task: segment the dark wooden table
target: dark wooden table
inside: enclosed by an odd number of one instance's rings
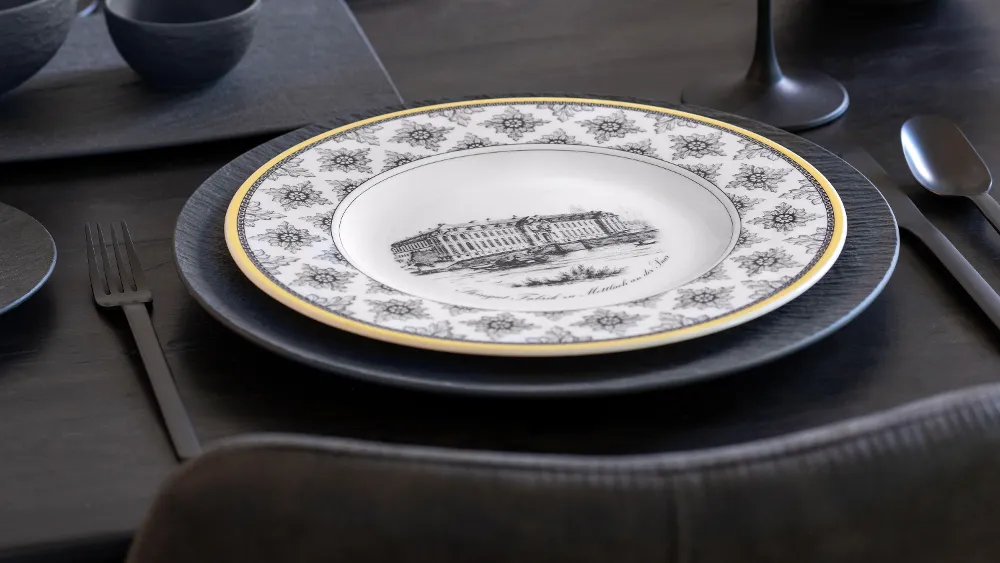
[[[157,300],[152,319],[203,442],[252,431],[287,431],[468,448],[599,453],[672,451],[735,443],[799,430],[885,409],[944,391],[1000,379],[1000,335],[923,249],[905,236],[896,273],[881,297],[853,323],[813,347],[773,364],[712,383],[633,397],[566,402],[525,402],[446,398],[382,388],[302,368],[245,342],[208,317],[185,292],[171,259],[171,236],[177,214],[189,194],[218,167],[264,139],[104,157],[0,167],[0,199],[33,215],[51,230],[59,250],[59,263],[48,285],[17,310],[0,318],[0,560],[112,560],[119,556],[160,482],[176,468],[124,319],[97,311],[90,298],[82,236],[84,220],[126,219],[130,224]],[[704,75],[744,67],[749,57],[755,3],[748,0],[621,0],[356,0],[354,10],[405,98],[415,100],[468,94],[543,91],[592,92],[677,100],[682,86]],[[843,79],[853,98],[847,118],[812,138],[857,137],[897,178],[908,180],[898,143],[898,126],[910,115],[934,111],[957,119],[991,166],[1000,171],[1000,41],[1000,6],[991,0],[943,0],[935,5],[900,9],[850,8],[835,0],[779,1],[779,48],[787,65],[802,63]],[[995,287],[1000,288],[1000,239],[970,203],[936,200],[913,189],[914,199]]]

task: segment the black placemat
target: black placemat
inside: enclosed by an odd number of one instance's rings
[[[63,157],[176,145],[262,133],[287,131],[317,121],[345,109],[397,103],[402,101],[350,12],[341,0],[263,0],[260,22],[251,49],[238,68],[209,89],[184,93],[158,92],[149,88],[123,61],[111,42],[102,13],[76,21],[63,48],[42,72],[0,100],[0,162]]]
[[[12,207],[0,203],[0,314],[14,308],[37,291],[50,276],[56,260],[56,249],[54,241],[46,229],[32,217]]]
[[[781,357],[826,336],[859,314],[881,290],[894,267],[898,249],[898,235],[892,215],[880,194],[863,176],[832,154],[806,140],[762,124],[719,112],[699,108],[696,112],[728,122],[763,135],[791,149],[817,167],[835,185],[847,208],[848,224],[846,245],[831,271],[811,289],[776,312],[732,329],[694,340],[639,351],[580,358],[485,358],[425,351],[378,342],[321,325],[281,305],[252,285],[237,268],[227,250],[221,226],[231,197],[252,172],[289,147],[333,127],[340,122],[303,128],[267,143],[245,154],[215,174],[194,194],[180,215],[174,241],[179,272],[191,292],[207,310],[235,331],[272,350],[312,366],[368,380],[426,390],[506,396],[566,396],[629,392],[665,386],[731,373]],[[646,102],[691,111],[674,104]]]

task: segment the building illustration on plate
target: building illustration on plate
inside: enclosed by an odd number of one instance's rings
[[[440,224],[436,227],[391,244],[391,250],[397,262],[404,266],[419,269],[426,267],[440,268],[441,263],[452,265],[466,261],[484,262],[478,259],[493,257],[501,258],[537,253],[547,250],[576,250],[615,241],[637,233],[648,233],[647,237],[640,237],[639,243],[655,237],[655,230],[645,223],[623,221],[617,214],[603,211],[584,212],[548,215],[538,215],[497,220],[472,221],[460,224]]]

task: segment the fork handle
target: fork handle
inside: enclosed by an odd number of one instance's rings
[[[182,461],[198,456],[201,452],[201,447],[183,404],[154,330],[145,303],[123,305],[123,309],[134,336],[139,351],[177,456]]]

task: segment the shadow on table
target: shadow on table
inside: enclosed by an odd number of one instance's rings
[[[977,23],[965,3],[948,0],[930,0],[906,2],[874,2],[870,0],[807,0],[793,3],[780,14],[777,38],[780,47],[792,57],[807,62],[816,58],[829,57],[843,61],[919,44],[926,39],[941,40],[940,30],[966,28]]]
[[[303,367],[261,349],[228,331],[197,308],[189,308],[182,322],[184,332],[194,334],[207,345],[187,349],[171,361],[180,373],[209,374],[181,383],[204,441],[248,432],[273,431],[337,436],[380,441],[479,449],[596,454],[622,454],[692,449],[738,443],[816,426],[860,413],[843,413],[836,409],[861,393],[879,369],[877,350],[889,332],[885,328],[886,306],[877,302],[854,323],[809,348],[777,362],[717,380],[633,396],[563,400],[511,400],[446,396],[389,388]],[[861,337],[874,345],[858,350],[848,348]],[[225,357],[214,350],[227,350]],[[815,353],[820,348],[834,352]]]
[[[68,71],[53,75],[40,75],[0,100],[0,126],[8,135],[15,136],[21,132],[50,131],[52,135],[70,136],[91,134],[96,123],[108,128],[129,129],[148,126],[150,117],[160,118],[188,105],[191,100],[203,95],[205,91],[176,92],[160,91],[148,86],[130,67],[121,67],[82,71]],[[72,103],[67,103],[69,96],[66,91],[71,91]]]
[[[52,330],[56,315],[53,299],[47,285],[42,287],[32,296],[15,308],[0,316],[0,380],[9,365],[24,361],[38,353],[42,348],[39,343],[44,341]]]

